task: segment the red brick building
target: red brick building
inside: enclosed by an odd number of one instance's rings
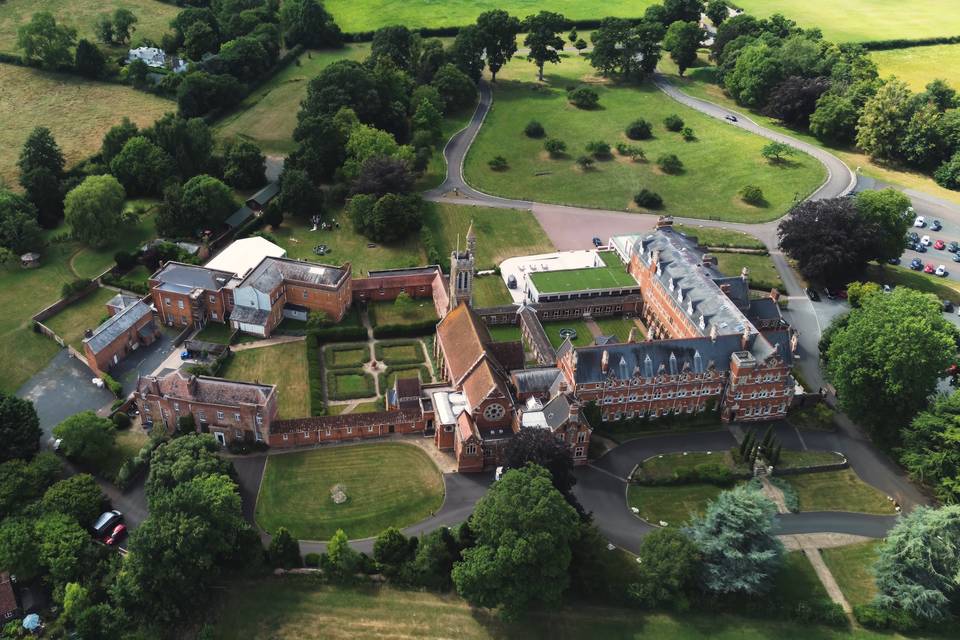
[[[130,353],[140,347],[151,344],[157,339],[159,332],[148,298],[144,300],[118,293],[105,306],[110,317],[94,330],[86,330],[83,340],[84,355],[89,367],[99,374],[105,373]]]
[[[228,286],[235,277],[234,273],[208,269],[204,267],[170,261],[162,266],[148,281],[154,305],[163,324],[172,327],[184,327],[189,326],[202,327],[211,321],[224,323],[233,305],[233,298]]]

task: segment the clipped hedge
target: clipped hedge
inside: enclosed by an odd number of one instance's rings
[[[320,360],[320,351],[318,342],[316,338],[312,336],[308,336],[306,340],[307,349],[308,373],[311,416],[321,416],[326,414],[323,391],[323,375]]]
[[[324,350],[324,358],[325,366],[330,369],[354,369],[363,365],[369,357],[369,352],[367,343],[358,343],[348,343],[327,345]],[[345,364],[336,364],[336,353],[345,351],[363,351],[364,353],[360,362],[352,362]]]
[[[389,383],[390,376],[395,373],[403,373],[403,378],[413,377],[413,374],[416,373],[422,383],[430,383],[430,371],[426,365],[422,365],[418,367],[414,366],[405,366],[387,367],[381,375],[382,385],[384,389],[393,387]]]
[[[735,613],[756,618],[788,620],[799,623],[819,624],[842,628],[849,626],[849,621],[841,607],[828,598],[818,598],[795,600],[783,600],[769,596],[761,598],[753,596],[737,595],[739,596],[707,596],[698,603],[702,609],[717,612]]]
[[[371,375],[366,373],[361,369],[342,369],[327,371],[326,375],[328,395],[330,399],[341,400],[347,400],[371,397],[375,395],[375,383],[374,379]],[[339,380],[348,375],[358,376],[362,378],[364,382],[364,389],[352,390],[340,389]]]
[[[893,39],[863,42],[858,43],[869,51],[885,50],[947,44],[953,44],[960,43],[960,35],[956,36],[934,37],[911,39]]]
[[[375,343],[375,351],[377,360],[381,361],[389,365],[419,364],[424,362],[423,352],[420,343],[415,340],[393,340]],[[414,348],[417,354],[414,358],[399,356],[388,356],[386,352],[391,347],[406,347],[408,346]]]
[[[114,286],[118,288],[136,293],[142,295],[146,295],[149,291],[149,287],[143,282],[128,278],[119,276],[111,272],[106,272],[99,280],[104,284]]]
[[[424,38],[433,37],[455,37],[465,25],[457,26],[425,27],[418,29],[411,29],[411,31],[418,33]],[[571,20],[565,20],[561,31],[567,32],[572,29],[585,30],[598,29],[601,25],[603,19],[593,18],[594,19]],[[348,43],[371,42],[376,31],[368,30],[343,34],[343,42]],[[642,21],[642,16],[628,19],[634,22]]]
[[[313,334],[320,343],[347,342],[362,341],[367,339],[367,330],[363,327],[333,325],[316,330]]]
[[[417,337],[431,335],[436,331],[437,319],[430,319],[425,321],[403,324],[389,324],[378,326],[373,329],[373,334],[375,338],[381,339],[386,338]]]

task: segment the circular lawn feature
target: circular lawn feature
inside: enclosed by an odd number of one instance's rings
[[[439,509],[443,502],[444,490],[442,475],[428,455],[415,445],[396,443],[378,443],[336,447],[270,456],[267,461],[256,506],[256,523],[270,534],[283,525],[297,539],[322,541],[329,540],[338,529],[343,529],[350,539],[373,537],[391,525],[401,528],[423,520]],[[338,487],[347,498],[338,504],[331,495],[332,487]]]
[[[572,341],[576,339],[578,334],[576,330],[571,328],[561,328],[558,333],[559,333],[560,337],[565,339],[568,338]]]

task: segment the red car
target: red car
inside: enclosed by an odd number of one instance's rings
[[[126,535],[127,527],[123,524],[118,524],[106,538],[104,541],[106,545],[111,546],[116,544]]]
[[[924,268],[924,273],[930,274],[934,273],[935,269],[935,267],[931,264],[926,264]]]
[[[943,250],[946,247],[945,242],[939,239],[934,242],[934,248],[939,250]]]

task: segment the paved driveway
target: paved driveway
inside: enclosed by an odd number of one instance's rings
[[[146,347],[142,346],[122,360],[110,371],[112,377],[122,384],[124,394],[129,394],[135,389],[138,377],[142,375],[148,375],[154,372],[161,363],[172,353],[176,350],[173,341],[178,333],[166,327],[162,327],[160,337],[152,344]]]
[[[90,410],[96,411],[104,407],[109,407],[115,399],[110,391],[98,388],[91,383],[92,374],[85,364],[72,357],[67,349],[62,349],[45,368],[29,379],[17,392],[16,396],[34,401],[41,427],[48,437],[54,427],[67,418],[79,412]]]

